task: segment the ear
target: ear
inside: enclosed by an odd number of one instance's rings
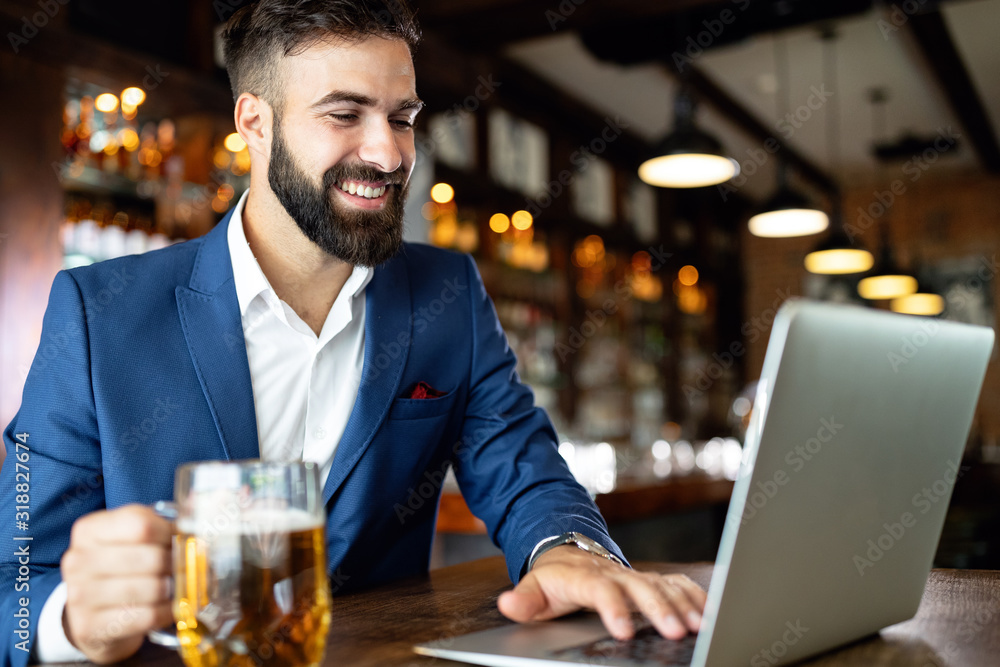
[[[237,100],[234,112],[234,118],[237,132],[246,143],[251,155],[262,159],[265,163],[269,160],[273,131],[273,124],[274,116],[272,107],[262,99],[250,93],[242,93]]]

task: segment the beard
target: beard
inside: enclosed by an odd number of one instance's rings
[[[324,173],[321,187],[317,188],[296,164],[284,141],[281,127],[276,118],[276,127],[268,170],[269,185],[281,204],[307,238],[328,254],[352,266],[374,267],[389,260],[398,252],[402,242],[404,204],[408,188],[406,173],[401,168],[389,174],[363,164],[336,164]],[[385,205],[379,210],[348,208],[335,201],[337,184],[346,181],[386,182]]]

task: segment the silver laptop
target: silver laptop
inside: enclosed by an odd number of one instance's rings
[[[912,617],[918,608],[956,478],[962,474],[961,460],[995,336],[991,329],[848,306],[793,300],[784,305],[775,318],[746,438],[743,462],[734,488],[709,590],[701,633],[678,642],[662,639],[649,627],[627,643],[613,640],[593,613],[544,623],[516,624],[415,646],[416,653],[483,665],[506,667],[578,664],[622,665],[767,666],[793,662],[851,641]]]

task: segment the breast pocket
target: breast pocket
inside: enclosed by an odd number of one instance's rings
[[[389,415],[389,420],[414,420],[427,419],[449,414],[455,406],[457,391],[452,391],[439,397],[420,399],[397,398],[391,407]]]

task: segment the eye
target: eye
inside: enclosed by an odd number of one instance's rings
[[[392,120],[391,123],[395,125],[398,129],[407,130],[414,128],[414,122],[407,120]]]
[[[349,122],[357,119],[359,117],[355,114],[351,114],[331,113],[329,117],[342,122]]]

